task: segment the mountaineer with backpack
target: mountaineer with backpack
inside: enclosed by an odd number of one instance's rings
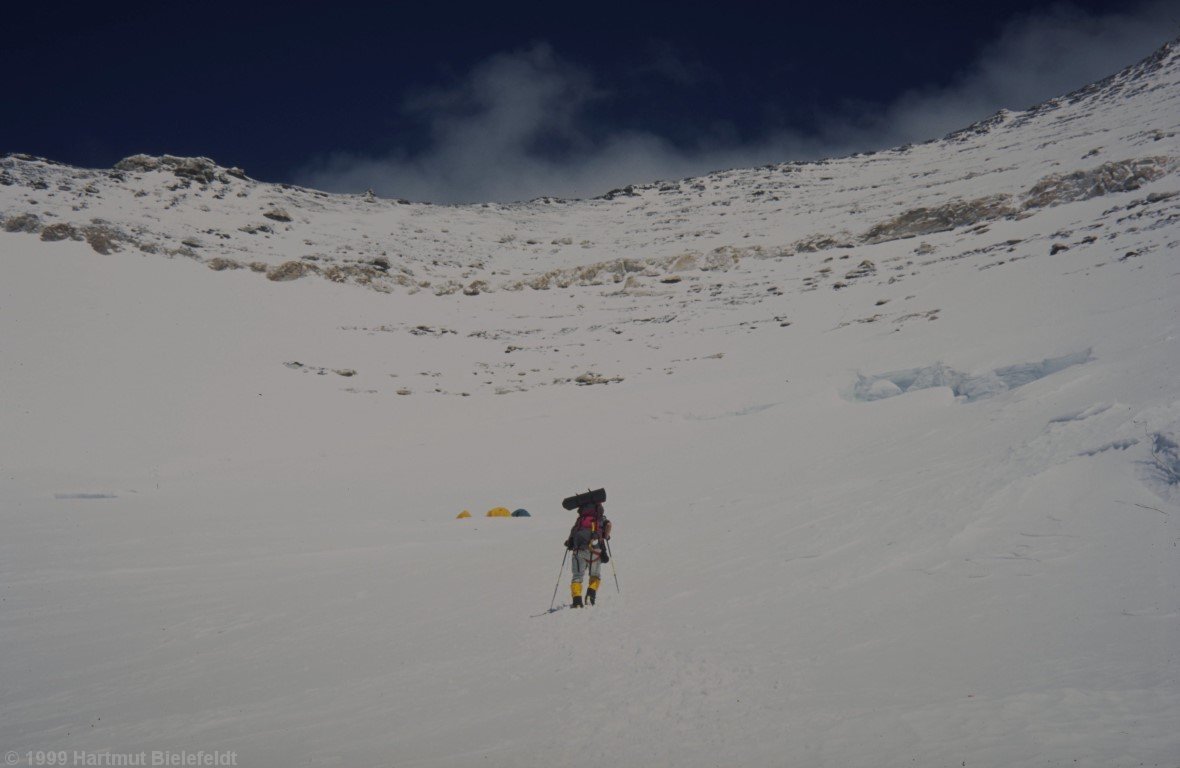
[[[594,605],[600,583],[600,565],[609,561],[609,550],[605,542],[610,539],[612,523],[605,517],[602,503],[605,499],[605,492],[601,490],[569,498],[563,505],[573,501],[579,514],[564,545],[572,554],[571,608],[584,607],[582,592],[583,581],[588,571],[589,581],[585,605]]]

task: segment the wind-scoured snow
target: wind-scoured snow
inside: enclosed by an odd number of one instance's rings
[[[1176,447],[1180,414],[1180,50],[1171,46],[1106,81],[1023,112],[1007,112],[940,140],[882,153],[734,171],[617,190],[599,199],[442,207],[267,184],[202,158],[132,157],[110,170],[82,170],[16,154],[0,161],[0,744],[25,766],[29,750],[130,754],[144,750],[235,751],[242,766],[767,766],[1180,766],[1180,496]],[[594,609],[546,613],[554,587],[568,601],[561,546],[572,520],[561,498],[605,485],[615,553]],[[531,518],[483,518],[495,506],[529,509]]]

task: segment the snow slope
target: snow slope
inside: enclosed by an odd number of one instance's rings
[[[1022,113],[1008,112],[939,141],[878,154],[736,171],[618,191],[601,199],[460,207],[422,205],[264,184],[203,159],[133,157],[110,171],[77,169],[15,154],[0,161],[0,516],[0,745],[27,766],[29,750],[68,750],[69,757],[157,750],[234,750],[241,766],[885,765],[1180,766],[1180,567],[1175,442],[1180,431],[1180,139],[1180,50],[1173,45],[1110,79]],[[562,496],[605,484],[617,555],[594,610],[547,613],[570,520]],[[529,519],[483,519],[498,505],[530,509]]]

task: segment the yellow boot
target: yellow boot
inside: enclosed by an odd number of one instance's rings
[[[582,582],[572,582],[571,584],[572,608],[578,608],[583,607],[582,590]]]

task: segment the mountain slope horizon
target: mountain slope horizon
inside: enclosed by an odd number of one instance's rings
[[[1063,102],[1075,101],[1108,87],[1119,79],[1135,79],[1161,66],[1171,52],[1180,42],[1179,38],[1168,42],[1140,61],[1102,79],[1021,110],[1002,108],[996,112],[967,126],[954,130],[942,137],[945,142],[974,133],[983,133],[1013,114],[1032,115],[1055,108]],[[241,168],[222,166],[210,157],[167,154],[156,156],[142,154],[130,156],[114,166],[117,171],[122,163],[132,168],[138,163],[155,161],[156,166],[166,157],[174,164],[184,162],[207,168],[211,167],[222,173],[229,171],[241,178],[248,178]],[[898,147],[875,150],[862,151],[811,160],[781,161],[764,167],[771,167],[793,164],[823,163],[844,157],[876,154],[880,152],[897,151]],[[668,182],[658,179],[648,182],[636,182],[591,198],[574,198],[574,200],[607,198],[625,191],[656,186]],[[63,165],[49,158],[11,151],[4,156]],[[683,182],[741,169],[736,166],[702,174],[683,177],[677,180]],[[562,200],[554,195],[542,195],[532,198],[527,202]],[[927,144],[939,141],[937,136],[916,143]],[[439,205],[444,203],[428,201],[415,201],[420,204]],[[481,205],[481,202],[469,203],[452,203],[444,205]],[[517,201],[501,204],[512,205],[526,201]],[[912,142],[905,144],[902,148],[914,146]],[[374,195],[388,199],[388,196]]]
[[[1151,104],[1152,94],[1171,89],[1177,78],[1176,43],[1169,43],[1142,61],[1093,85],[1018,113],[1006,111],[937,140],[878,153],[714,173],[704,177],[625,187],[595,199],[569,202],[546,198],[527,203],[436,206],[322,192],[252,181],[241,170],[222,168],[209,159],[135,156],[106,171],[74,169],[22,156],[7,156],[0,174],[10,193],[26,187],[24,197],[41,206],[21,208],[19,195],[7,204],[5,228],[40,233],[39,215],[63,220],[44,237],[78,239],[95,220],[108,223],[99,239],[109,248],[131,247],[201,260],[218,269],[248,266],[239,255],[250,251],[256,271],[285,277],[322,274],[380,289],[450,291],[494,281],[474,278],[478,271],[439,268],[438,252],[477,263],[506,260],[508,269],[524,273],[508,285],[542,284],[547,270],[607,262],[619,279],[619,254],[641,249],[648,259],[674,260],[686,253],[705,254],[725,248],[781,254],[832,244],[855,245],[882,237],[914,235],[1027,212],[1082,195],[1131,188],[1169,170],[1175,158],[1156,151],[1174,136],[1173,101]],[[1092,112],[1129,100],[1144,102],[1095,135],[1068,129]],[[996,166],[990,139],[997,130],[1012,138],[1011,148],[1036,148],[1037,161],[1017,167]],[[321,242],[313,213],[359,216],[374,223],[356,237],[324,220],[334,243]],[[648,218],[648,232],[606,243],[597,235],[638,214]],[[1113,131],[1128,140],[1137,157],[1112,156],[1101,144]],[[155,231],[164,216],[177,219],[178,231]],[[302,246],[299,262],[275,262],[278,257]],[[914,198],[918,206],[898,212],[895,199]],[[898,229],[898,219],[907,215],[918,220]],[[832,187],[843,190],[842,200],[830,198]],[[582,219],[589,226],[569,227],[570,219]],[[742,211],[726,210],[741,197]],[[283,221],[306,210],[301,222]],[[486,242],[487,226],[499,227]]]

